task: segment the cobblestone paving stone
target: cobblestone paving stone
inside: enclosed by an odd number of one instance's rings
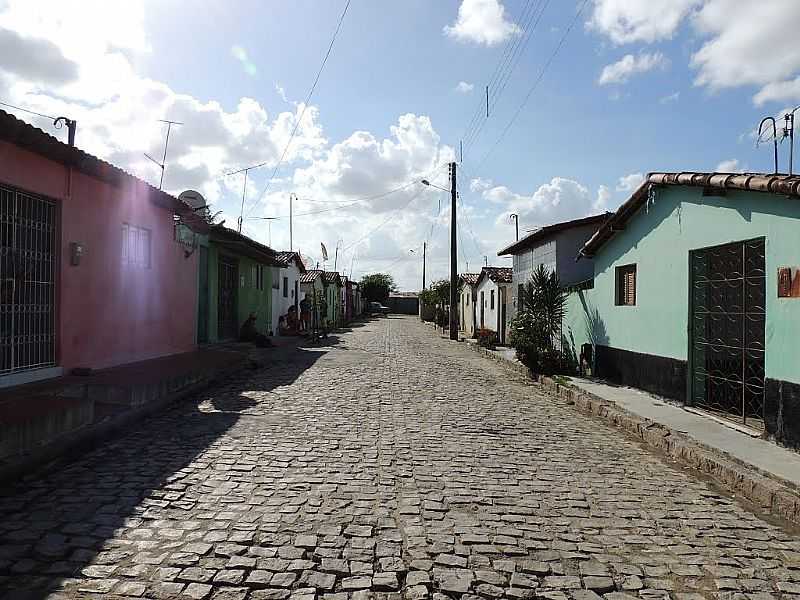
[[[800,598],[800,538],[788,529],[767,523],[693,475],[665,463],[619,433],[545,395],[462,346],[438,338],[415,319],[391,317],[353,328],[330,347],[299,351],[295,360],[250,373],[132,428],[130,434],[70,464],[21,485],[0,497],[0,587],[7,597],[87,597],[285,600],[563,599],[592,600],[735,598]]]

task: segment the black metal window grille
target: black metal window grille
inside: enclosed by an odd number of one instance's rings
[[[26,370],[56,366],[55,302],[55,286],[57,270],[57,207],[55,203],[39,196],[0,185],[0,376]]]

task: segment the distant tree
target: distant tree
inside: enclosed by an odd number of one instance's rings
[[[392,276],[388,274],[381,273],[377,273],[363,276],[360,282],[360,286],[363,297],[370,302],[378,302],[385,303],[388,299],[390,292],[395,291],[396,286]]]

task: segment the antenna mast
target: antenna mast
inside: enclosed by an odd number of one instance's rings
[[[172,125],[183,125],[182,122],[167,120],[159,120],[159,122],[168,124],[164,149],[161,163],[146,153],[144,153],[145,157],[146,157],[160,167],[161,171],[161,175],[158,189],[161,190],[163,185],[163,181],[169,140],[171,128]],[[74,131],[71,135],[74,143]],[[74,129],[74,121],[72,126]],[[69,123],[67,123],[67,124],[69,128]]]

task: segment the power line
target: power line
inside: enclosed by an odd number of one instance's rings
[[[343,201],[331,201],[315,200],[316,202],[325,203],[343,202],[341,205],[302,213],[295,213],[292,217],[315,215],[348,208],[356,204],[380,199],[401,191],[420,183],[421,178],[428,176],[435,171],[444,165],[440,164],[429,171],[393,189],[375,195],[367,196],[353,200]],[[284,219],[289,218],[286,214],[275,218]],[[248,220],[258,218],[256,217],[247,217]],[[308,199],[300,198],[300,200],[310,200]]]
[[[268,180],[264,189],[257,200],[259,200],[267,193],[275,176],[283,161],[294,138],[308,106],[331,52],[350,4],[351,0],[346,0],[346,2],[325,55],[304,103],[302,110],[295,124],[289,139],[282,153],[280,158]]]
[[[487,89],[491,88],[493,93],[493,101],[495,87],[503,78],[505,73],[508,72],[508,66],[520,45],[522,38],[530,36],[529,22],[526,22],[535,12],[529,14],[529,10],[531,6],[531,0],[527,0],[518,20],[522,25],[525,32],[522,36],[513,36],[506,45],[503,55],[499,61],[491,78],[487,86]],[[480,118],[483,113],[483,102],[480,102],[477,108],[470,133],[463,138],[466,146],[469,146],[479,133],[489,116],[487,111],[486,118]],[[486,98],[488,112],[488,106],[489,98]]]
[[[540,71],[538,76],[521,103],[517,110],[492,146],[482,158],[476,169],[478,171],[503,139],[513,124],[517,119],[553,61],[564,44],[569,34],[574,27],[588,2],[588,0],[583,0],[583,2],[548,59]]]
[[[417,198],[421,195],[424,189],[420,189],[417,193],[412,196],[406,204],[392,211],[389,217],[365,235],[360,238],[359,239],[343,248],[344,252],[358,245],[379,230],[389,222],[398,216],[401,211],[406,209]]]
[[[539,0],[531,9],[531,2],[528,0],[520,16],[519,22],[523,24],[524,34],[510,41],[507,45],[503,56],[499,62],[491,81],[488,86],[491,90],[491,97],[486,100],[494,106],[498,103],[536,30],[550,0]],[[477,120],[473,116],[473,123],[468,134],[463,138],[467,151],[476,141],[488,120],[488,113],[486,118]],[[480,117],[481,111],[479,105],[476,115]]]
[[[37,112],[21,107],[1,101],[0,100],[0,105],[2,105],[16,110],[34,115],[45,118],[55,121],[57,117],[55,117]]]

